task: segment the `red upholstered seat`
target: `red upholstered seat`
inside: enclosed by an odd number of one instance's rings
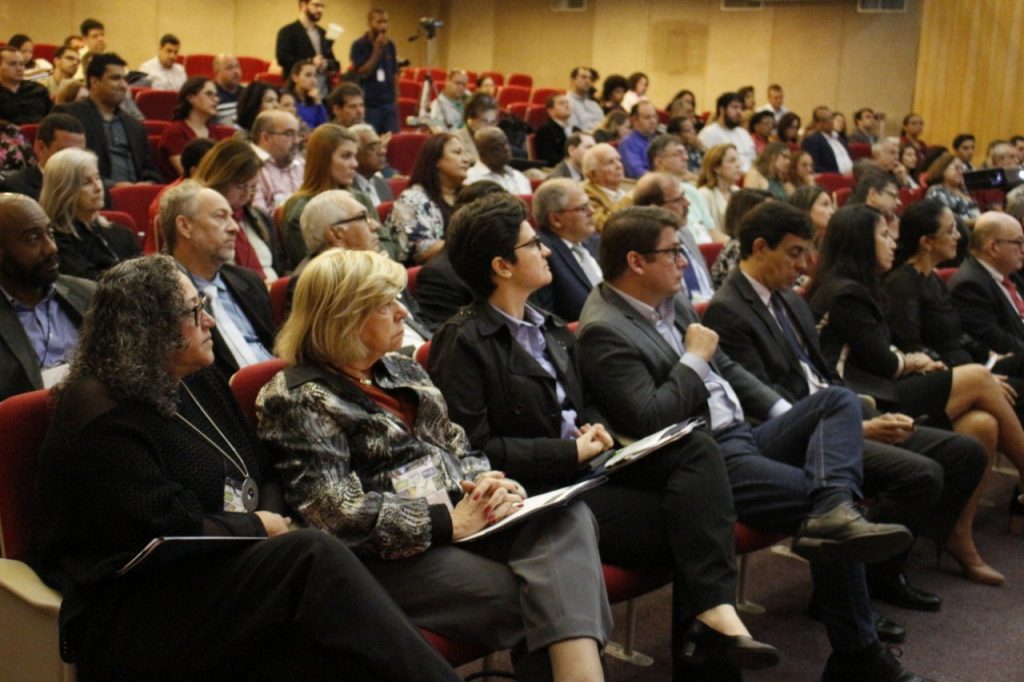
[[[33,43],[33,59],[41,59],[53,63],[55,58],[55,53],[59,45],[42,43]]]
[[[841,188],[853,188],[854,182],[852,176],[843,175],[838,173],[819,173],[814,176],[814,181],[832,194]]]
[[[26,123],[19,126],[18,127],[21,132],[29,143],[33,144],[38,133],[39,124],[33,123]]]
[[[429,356],[431,341],[428,340],[424,343],[416,350],[414,359],[425,369],[429,371]]]
[[[190,77],[198,76],[213,77],[213,62],[216,55],[210,54],[191,54],[185,56],[184,66],[185,70]]]
[[[406,176],[394,176],[388,179],[388,183],[391,189],[393,195],[397,198],[409,185],[409,178]]]
[[[160,136],[167,127],[169,126],[170,122],[165,120],[144,120],[143,124],[146,130],[148,136]]]
[[[870,158],[872,155],[872,149],[870,144],[866,143],[850,142],[848,146],[851,158],[854,161],[864,158]]]
[[[401,132],[393,135],[388,145],[387,158],[390,165],[406,176],[410,174],[419,152],[430,136],[422,133]]]
[[[530,103],[534,105],[545,105],[548,98],[553,95],[559,94],[563,94],[564,90],[556,88],[538,88],[531,91]]]
[[[525,101],[520,102],[515,102],[509,105],[507,109],[509,113],[516,117],[525,121],[527,117],[527,113],[531,105]]]
[[[244,367],[232,375],[229,382],[243,414],[249,419],[254,427],[257,423],[255,404],[256,398],[261,388],[277,373],[286,367],[286,363],[282,360],[275,358]]]
[[[533,84],[533,79],[531,75],[520,73],[513,73],[508,76],[507,84],[512,86],[532,88]]]
[[[50,422],[49,390],[43,389],[13,396],[0,403],[0,465],[0,549],[3,557],[8,559],[23,560],[27,553],[32,515],[32,510],[39,451]]]
[[[256,74],[254,80],[272,85],[275,87],[283,87],[284,83],[284,78],[282,74],[265,71]]]
[[[842,187],[835,191],[834,194],[835,202],[837,207],[843,207],[853,193],[853,189],[849,187]]]
[[[530,89],[528,88],[513,86],[503,86],[498,95],[498,104],[501,109],[506,109],[512,104],[519,102],[530,102]]]
[[[399,116],[399,120],[400,126],[403,131],[412,131],[413,129],[407,125],[407,120],[411,117],[417,117],[419,112],[419,106],[418,99],[403,97],[399,97],[397,101]]]
[[[394,201],[387,201],[385,202],[381,202],[377,207],[377,212],[379,220],[382,225],[386,222],[387,218],[391,211]]]
[[[420,273],[422,266],[416,265],[418,266],[412,266],[407,268],[407,283],[406,288],[412,296],[416,296],[418,274]]]
[[[245,56],[239,56],[238,59],[242,74],[242,81],[248,83],[257,80],[257,76],[261,73],[266,72],[270,67],[270,62],[261,58]]]
[[[287,292],[291,277],[289,276],[283,276],[274,281],[270,286],[269,290],[272,316],[275,326],[279,328],[285,319],[287,307]]]
[[[531,104],[528,108],[525,115],[525,119],[528,125],[535,130],[546,123],[549,117],[548,116],[546,106],[543,105]]]
[[[174,109],[177,103],[178,93],[173,91],[151,90],[141,91],[134,100],[145,119],[150,120],[171,121]]]
[[[142,243],[147,244],[146,237],[151,230],[148,215],[149,206],[157,195],[161,192],[165,185],[155,184],[138,184],[111,188],[110,195],[112,208],[116,211],[121,211],[130,215],[134,221],[136,230],[143,234]]]
[[[491,78],[494,82],[496,86],[501,86],[505,85],[505,79],[502,73],[494,71],[485,71],[479,74],[480,78],[487,76]]]
[[[716,260],[724,245],[721,243],[710,242],[712,243],[699,244],[699,248],[707,267],[710,268]]]
[[[398,79],[398,91],[399,97],[418,100],[421,94],[422,84],[413,80],[402,79]]]
[[[949,267],[945,268],[940,268],[935,270],[935,274],[945,283],[948,283],[949,279],[956,273],[958,268],[954,267]]]

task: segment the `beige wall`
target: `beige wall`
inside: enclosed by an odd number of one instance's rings
[[[535,85],[563,87],[574,64],[591,64],[602,74],[643,71],[651,77],[651,96],[660,107],[680,88],[695,90],[700,108],[713,108],[713,100],[722,91],[748,84],[756,86],[759,104],[764,101],[767,84],[778,81],[786,87],[787,105],[806,117],[817,103],[825,103],[848,113],[861,106],[872,106],[900,119],[910,108],[913,96],[922,0],[909,0],[906,14],[861,15],[852,1],[770,7],[757,12],[722,12],[719,0],[592,0],[584,12],[551,12],[551,0],[443,0],[446,25],[441,40],[444,65],[478,70],[493,68],[506,73],[516,71],[533,74]]]
[[[109,49],[117,52],[133,66],[154,56],[160,35],[169,32],[181,38],[183,54],[227,52],[273,59],[276,32],[282,26],[295,20],[298,15],[298,4],[292,0],[71,0],[44,0],[38,5],[47,11],[25,11],[25,3],[11,0],[0,0],[0,23],[8,32],[0,37],[4,41],[13,32],[24,32],[40,43],[61,43],[67,34],[76,33],[82,18],[93,17],[105,23]],[[346,65],[349,45],[365,31],[367,9],[382,4],[389,9],[391,28],[402,57],[410,58],[418,64],[426,58],[426,47],[422,40],[410,44],[404,39],[415,32],[418,19],[440,8],[437,0],[405,0],[392,6],[372,1],[354,2],[328,1],[322,24],[337,23],[346,30],[335,46],[335,55]]]

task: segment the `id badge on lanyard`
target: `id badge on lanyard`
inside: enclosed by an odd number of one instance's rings
[[[429,504],[444,504],[450,511],[453,507],[445,486],[439,456],[433,455],[427,455],[393,470],[389,474],[395,493],[402,497],[411,498],[426,498]]]

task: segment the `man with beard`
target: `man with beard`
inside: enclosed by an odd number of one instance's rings
[[[79,338],[78,328],[95,287],[95,282],[58,274],[58,251],[48,217],[35,201],[23,195],[0,193],[0,291],[3,295],[0,301],[0,401],[16,394],[51,386],[63,377]]]
[[[375,8],[368,13],[368,31],[351,45],[350,52],[350,60],[358,76],[365,98],[365,121],[373,126],[379,134],[399,131],[397,103],[396,81],[398,70],[396,48],[388,33],[389,22],[387,13],[383,9]]]
[[[751,167],[756,156],[754,143],[749,133],[742,127],[743,99],[737,92],[726,92],[719,96],[716,102],[716,120],[702,129],[698,137],[701,143],[708,149],[714,146],[724,144],[733,144],[737,150],[743,172],[747,172]]]
[[[295,62],[310,59],[317,70],[317,80],[321,95],[327,96],[327,72],[338,70],[339,66],[333,52],[333,41],[327,39],[325,30],[318,25],[325,9],[324,0],[299,0],[299,17],[296,21],[281,28],[277,36],[275,53],[277,62],[281,65],[283,74],[289,74]]]

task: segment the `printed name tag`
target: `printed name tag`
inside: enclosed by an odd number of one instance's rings
[[[381,67],[379,67],[376,72],[377,81],[382,83],[386,80],[385,70]]]
[[[393,488],[399,496],[409,498],[426,498],[429,504],[443,504],[452,510],[451,500],[444,486],[444,480],[438,458],[432,455],[428,455],[395,469],[390,472]]]

